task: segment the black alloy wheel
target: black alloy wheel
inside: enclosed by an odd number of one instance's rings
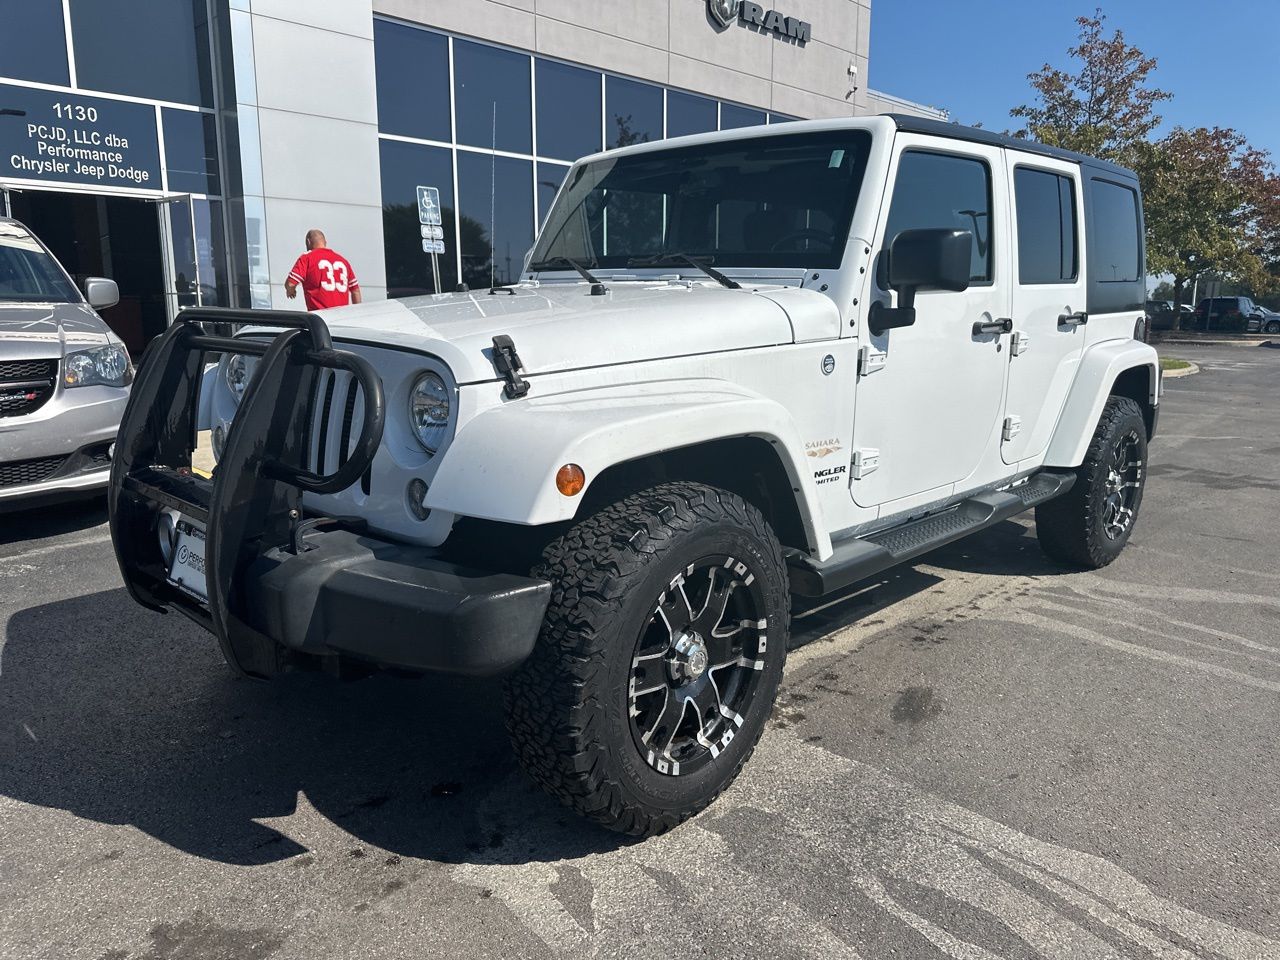
[[[659,599],[636,644],[627,700],[633,741],[648,765],[666,776],[688,775],[713,762],[735,737],[758,692],[767,654],[768,630],[763,590],[745,564],[731,556],[711,555],[691,563],[669,583]]]

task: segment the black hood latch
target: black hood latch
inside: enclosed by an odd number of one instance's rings
[[[505,380],[504,394],[509,399],[518,399],[528,394],[530,387],[529,383],[521,377],[519,371],[524,368],[512,339],[509,335],[499,335],[492,338],[493,348],[492,363],[500,376]]]

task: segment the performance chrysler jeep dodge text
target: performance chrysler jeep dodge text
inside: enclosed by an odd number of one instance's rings
[[[376,666],[477,675],[505,673],[510,733],[526,770],[547,789],[591,819],[631,835],[662,832],[706,806],[733,780],[763,731],[784,668],[792,596],[826,596],[963,536],[1035,507],[1039,539],[1050,557],[1083,568],[1103,567],[1122,551],[1139,512],[1161,387],[1155,351],[1137,340],[1145,302],[1142,206],[1136,176],[1111,164],[982,131],[912,118],[886,116],[738,130],[631,147],[586,158],[572,167],[516,285],[305,313],[189,310],[151,351],[132,392],[113,466],[110,518],[120,566],[134,598],[151,609],[177,609],[214,633],[232,666],[255,677],[312,664],[343,672]],[[190,469],[198,429],[210,429],[219,461],[211,481]],[[243,323],[234,338],[210,332],[215,321]]]

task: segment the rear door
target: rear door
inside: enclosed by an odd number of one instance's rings
[[[1084,208],[1079,166],[1070,162],[1009,151],[1009,189],[1014,202],[1013,278],[1012,303],[1013,334],[1008,361],[1008,384],[1001,456],[1008,465],[1039,456],[1046,450],[1084,349],[1087,328],[1079,322],[1086,307],[1083,237]]]

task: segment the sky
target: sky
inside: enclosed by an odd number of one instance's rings
[[[1076,16],[1092,14],[1097,0],[1020,0],[873,0],[869,84],[873,89],[948,110],[953,120],[1001,131],[1018,126],[1007,112],[1016,105],[1034,101],[1026,76],[1047,62],[1062,69],[1070,66],[1066,51],[1077,40]],[[1256,147],[1268,150],[1280,168],[1280,0],[1215,0],[1209,3],[1186,0],[1113,0],[1102,4],[1109,32],[1119,27],[1128,41],[1159,61],[1150,82],[1175,95],[1173,100],[1158,104],[1163,133],[1174,125],[1234,127]]]

